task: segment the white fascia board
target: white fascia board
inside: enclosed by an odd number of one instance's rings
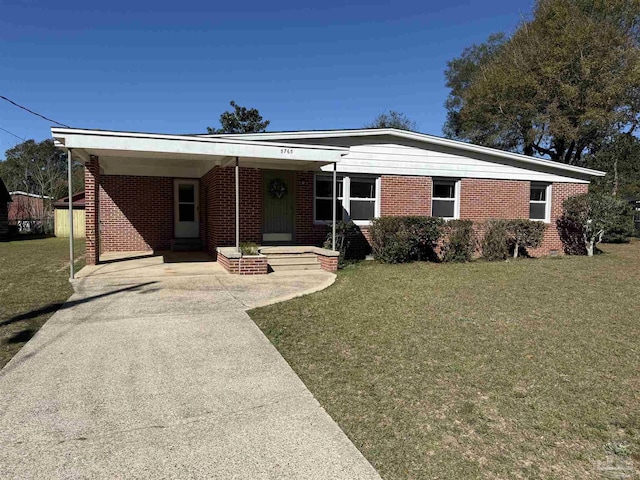
[[[224,139],[174,135],[147,134],[128,132],[117,132],[93,130],[52,128],[52,135],[63,148],[93,150],[109,150],[125,152],[152,152],[156,153],[200,155],[222,157],[260,158],[267,159],[284,159],[294,161],[307,161],[333,163],[339,161],[342,156],[348,152],[349,148],[293,144],[265,142],[257,142],[238,139]]]
[[[294,139],[299,140],[304,139],[354,137],[377,136],[389,135],[434,145],[443,146],[460,150],[473,152],[516,161],[526,164],[545,167],[563,171],[598,177],[604,176],[607,172],[564,164],[550,160],[537,158],[496,149],[425,134],[389,128],[381,129],[338,130],[320,131],[308,131],[269,133],[237,134],[233,135],[225,134],[210,135],[206,138],[240,138],[248,140],[281,140]]]

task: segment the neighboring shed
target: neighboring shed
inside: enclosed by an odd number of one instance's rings
[[[19,232],[23,234],[38,233],[51,233],[52,221],[50,208],[52,197],[21,191],[13,191],[8,193],[10,193],[12,200],[8,213],[9,224],[17,226]]]
[[[0,240],[4,240],[8,237],[9,233],[8,220],[8,203],[12,201],[11,197],[2,179],[0,179]]]
[[[67,196],[54,203],[54,210],[55,236],[60,237],[69,237],[69,200]],[[73,213],[74,238],[85,238],[85,192],[83,191],[73,195],[72,199]]]

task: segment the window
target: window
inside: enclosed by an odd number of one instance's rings
[[[550,209],[548,200],[550,196],[550,185],[532,183],[530,189],[530,210],[529,217],[531,220],[535,220],[549,222],[550,220]]]
[[[432,216],[447,219],[452,219],[459,218],[459,182],[455,180],[438,180],[434,179],[433,184],[432,207]]]
[[[350,194],[349,198],[350,202],[349,215],[351,220],[356,221],[368,221],[375,216],[376,188],[376,178],[350,178]]]
[[[351,220],[360,225],[367,225],[372,218],[379,216],[379,177],[369,176],[342,176],[337,178],[337,220]],[[315,211],[314,222],[332,222],[331,206],[332,202],[332,188],[333,180],[331,175],[315,175]]]
[[[315,180],[315,221],[325,222],[333,220],[332,212],[333,194],[333,178],[330,176],[317,176]],[[343,201],[344,182],[342,177],[337,177],[337,204],[336,202],[337,213],[336,217],[337,221],[343,220],[343,211],[340,207]]]

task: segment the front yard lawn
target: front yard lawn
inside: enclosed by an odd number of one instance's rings
[[[44,238],[5,242],[0,242],[0,369],[6,364],[73,292],[69,280],[69,240],[65,238]],[[75,245],[77,260],[84,252],[84,241],[76,240]],[[83,265],[83,261],[76,262],[76,269]]]
[[[593,258],[568,257],[493,263],[384,265],[368,262],[340,271],[336,284],[326,291],[249,312],[323,406],[385,479],[537,478],[554,479],[639,478],[640,455],[640,241],[628,245],[605,245],[605,254]]]

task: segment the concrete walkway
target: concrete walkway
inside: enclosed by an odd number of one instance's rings
[[[88,278],[75,284],[77,291],[0,373],[0,478],[119,478],[324,479],[380,479],[376,472],[328,415],[245,312],[248,308],[328,286],[335,277],[320,271],[314,274],[250,277],[220,275],[148,277],[144,279]]]

